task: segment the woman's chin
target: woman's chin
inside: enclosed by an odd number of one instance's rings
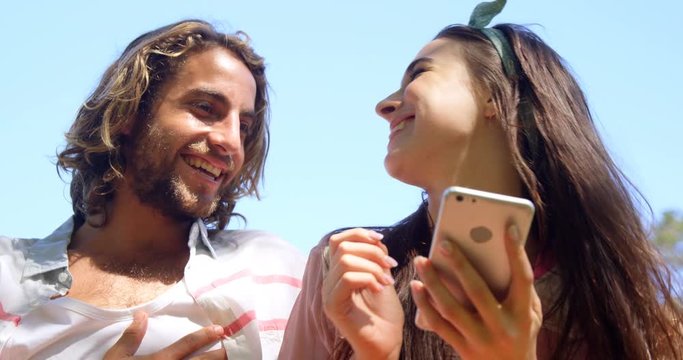
[[[407,159],[401,157],[396,153],[390,153],[386,155],[384,162],[385,169],[389,176],[397,180],[410,185],[418,186],[415,177],[415,172],[413,167],[409,166]]]

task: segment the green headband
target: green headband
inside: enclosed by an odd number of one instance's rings
[[[484,2],[477,5],[471,14],[468,26],[479,30],[482,34],[486,36],[494,46],[498,53],[503,65],[505,71],[509,78],[514,78],[517,76],[517,61],[514,53],[507,39],[501,30],[493,28],[487,28],[492,19],[502,11],[506,3],[506,0],[494,0],[496,1]]]
[[[468,26],[478,30],[489,39],[495,48],[501,60],[505,72],[508,77],[513,80],[519,80],[519,76],[522,71],[518,60],[503,32],[494,28],[487,28],[492,19],[501,12],[506,3],[506,0],[495,0],[488,2],[482,2],[476,6],[471,15]],[[539,153],[539,141],[538,132],[535,125],[534,116],[528,94],[520,93],[520,100],[518,108],[518,117],[523,126],[525,135],[528,142],[530,154],[533,158],[537,157]]]

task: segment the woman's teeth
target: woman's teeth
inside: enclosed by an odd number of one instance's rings
[[[405,126],[405,121],[401,121],[391,129],[391,132],[392,134],[403,129]]]

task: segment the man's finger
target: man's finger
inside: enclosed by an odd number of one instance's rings
[[[147,329],[147,322],[148,318],[146,313],[139,311],[134,314],[132,323],[124,331],[119,339],[105,354],[104,359],[119,359],[131,357],[136,353],[143,339]]]
[[[224,334],[224,329],[218,325],[210,325],[185,336],[164,349],[158,354],[163,358],[167,358],[176,359],[183,358],[204,347],[220,339]]]
[[[193,360],[227,360],[228,358],[225,349],[221,348],[216,350],[210,351],[196,356],[191,358]]]

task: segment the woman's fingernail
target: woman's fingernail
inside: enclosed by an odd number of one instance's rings
[[[393,285],[395,282],[394,278],[389,274],[385,274],[387,273],[383,274],[383,277],[387,285]]]
[[[508,235],[512,240],[515,244],[520,244],[520,237],[519,230],[516,224],[513,224],[508,227]]]
[[[423,257],[418,255],[418,256],[415,257],[413,263],[418,274],[418,275],[422,276],[424,270],[425,262],[426,258]]]
[[[390,267],[393,268],[397,266],[398,266],[398,262],[394,259],[391,257],[387,255],[384,259],[385,263]]]
[[[380,233],[373,230],[370,230],[369,233],[370,238],[371,238],[378,241],[383,239],[384,235]]]

